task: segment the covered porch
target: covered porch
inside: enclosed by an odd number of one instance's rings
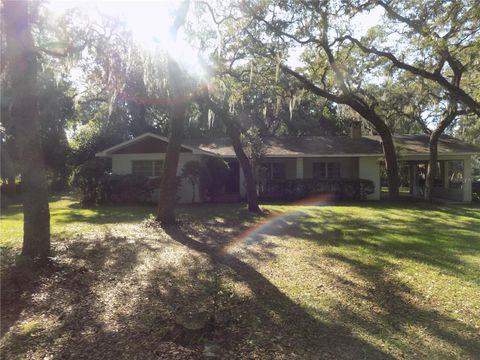
[[[444,156],[438,159],[435,175],[434,187],[432,192],[432,196],[438,199],[459,202],[469,202],[472,200],[471,177],[471,156],[466,157]],[[403,158],[404,167],[407,169],[409,194],[414,197],[423,198],[425,191],[425,187],[428,164],[428,158]]]

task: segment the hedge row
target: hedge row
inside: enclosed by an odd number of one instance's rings
[[[290,180],[269,180],[263,186],[260,193],[261,200],[270,200],[294,201],[320,194],[330,193],[335,195],[337,199],[346,200],[364,200],[370,194],[374,193],[374,185],[371,180],[357,179],[294,179]]]

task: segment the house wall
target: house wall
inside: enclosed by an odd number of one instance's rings
[[[358,177],[361,179],[369,180],[373,181],[374,185],[374,193],[367,196],[367,200],[380,200],[380,192],[381,188],[380,179],[380,165],[377,157],[359,157],[358,160]]]
[[[165,153],[139,153],[137,154],[116,154],[112,155],[112,172],[119,175],[130,174],[132,173],[132,160],[165,160]],[[191,184],[182,179],[181,186],[178,191],[179,203],[191,203],[192,199],[193,191]],[[191,160],[201,161],[206,157],[203,155],[188,153],[180,153],[179,162],[177,170],[177,175],[180,176],[185,163]],[[199,183],[197,184],[195,189],[196,195],[196,202],[202,202]],[[152,200],[158,201],[159,195],[159,190],[155,190],[152,195]]]

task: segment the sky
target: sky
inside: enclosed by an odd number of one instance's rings
[[[87,12],[90,16],[94,17],[100,13],[114,16],[127,23],[128,27],[132,30],[135,41],[148,48],[154,47],[158,41],[164,40],[169,31],[169,27],[173,18],[170,15],[171,9],[174,9],[178,2],[172,0],[154,1],[116,1],[112,0],[88,1],[71,0],[71,1],[50,0],[46,6],[54,13],[59,15],[72,8],[80,8]]]

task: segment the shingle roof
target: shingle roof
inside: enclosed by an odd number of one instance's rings
[[[394,136],[397,152],[410,155],[419,154],[424,154],[429,153],[429,135],[423,134],[418,134],[414,135],[396,135]],[[464,154],[480,154],[480,147],[466,143],[447,135],[444,135],[440,137],[438,144],[438,152],[445,154],[463,153]]]
[[[337,155],[341,156],[376,155],[382,155],[382,151],[381,140],[379,136],[366,136],[356,139],[346,136],[307,136],[303,137],[268,137],[264,139],[266,146],[266,156],[271,157],[303,156],[307,155],[314,156],[328,156]],[[403,155],[428,154],[429,150],[428,144],[429,140],[428,135],[395,135],[394,139],[398,151]],[[229,157],[236,156],[229,138],[217,138],[215,139],[191,140],[185,140],[184,144],[188,146],[193,147],[216,154],[220,156]],[[442,136],[439,141],[439,153],[447,153],[480,154],[480,148],[473,145],[467,144],[448,136]]]

